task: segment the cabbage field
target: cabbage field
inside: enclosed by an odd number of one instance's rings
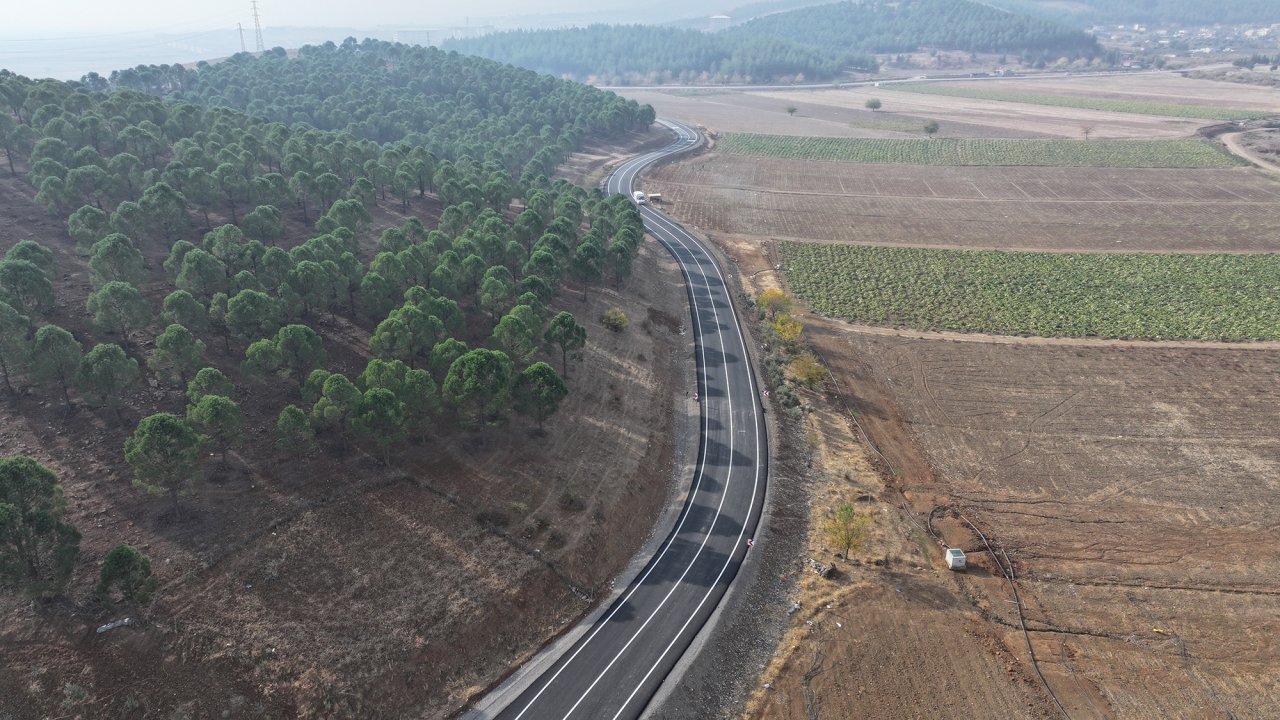
[[[1260,118],[1280,113],[1248,109],[1219,107],[1179,103],[1164,103],[1129,99],[1107,98],[1027,92],[987,87],[960,86],[949,84],[912,84],[908,85],[886,85],[883,89],[906,92],[1030,104],[1183,118],[1221,120],[1238,120]]]
[[[1096,254],[942,250],[783,242],[778,246],[791,290],[821,314],[855,322],[916,329],[1040,336],[1247,341],[1280,339],[1280,255]]]
[[[810,137],[740,133],[726,133],[718,141],[716,150],[729,154],[811,160],[919,165],[978,166],[1138,167],[1145,168],[1212,168],[1236,166],[1244,163],[1202,141],[1193,139],[1151,140],[998,139],[994,138],[886,139]]]

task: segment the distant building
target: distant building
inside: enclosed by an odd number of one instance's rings
[[[718,32],[726,29],[730,26],[731,22],[730,16],[724,15],[714,15],[709,18],[708,32]]]

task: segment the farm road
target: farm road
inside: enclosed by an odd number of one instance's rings
[[[1268,172],[1280,174],[1280,165],[1263,158],[1240,143],[1240,137],[1250,131],[1228,133],[1220,136],[1228,150],[1232,153],[1253,163]]]

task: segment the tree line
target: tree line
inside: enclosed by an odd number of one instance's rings
[[[1007,52],[1074,57],[1095,55],[1102,51],[1091,35],[1053,20],[1012,13],[967,0],[874,0],[867,2],[839,2],[766,15],[716,34],[667,26],[637,25],[507,31],[480,37],[446,41],[446,48],[573,78],[612,84],[797,81],[836,78],[848,69],[877,71],[876,55],[911,52],[923,48],[985,52]]]
[[[874,69],[875,59],[846,53],[828,53],[803,42],[760,35],[750,36],[731,33],[710,34],[696,30],[666,26],[598,24],[583,28],[507,31],[480,37],[445,41],[446,48],[569,78],[612,84],[643,84],[711,82],[762,82],[784,78],[819,78],[835,76],[850,65]]]
[[[992,5],[1082,25],[1104,23],[1139,23],[1157,26],[1244,24],[1269,25],[1277,21],[1274,0],[1240,0],[1229,3],[1221,3],[1210,0],[1114,0],[1104,3],[1047,3],[1036,0],[992,0]]]
[[[578,283],[585,299],[592,285],[626,279],[643,237],[643,222],[628,199],[549,180],[546,174],[585,138],[646,125],[653,111],[604,93],[479,59],[382,43],[305,48],[297,61],[274,54],[190,70],[152,66],[71,83],[35,81],[0,70],[0,142],[9,172],[32,184],[38,206],[67,220],[68,237],[89,267],[88,330],[77,333],[51,322],[60,279],[53,251],[31,240],[15,243],[0,262],[0,375],[8,392],[44,394],[122,419],[143,378],[185,392],[186,406],[142,417],[122,449],[138,490],[169,498],[175,508],[198,485],[209,448],[225,462],[244,440],[245,414],[273,413],[280,449],[305,456],[323,443],[343,451],[366,447],[385,463],[397,443],[418,442],[440,424],[473,427],[495,422],[510,410],[541,426],[566,398],[570,359],[580,359],[587,332],[572,314],[553,310],[553,300],[566,281]],[[52,473],[14,459],[16,491],[0,483],[0,581],[46,597],[64,586],[79,535],[63,522]],[[431,66],[387,128],[394,142],[356,136],[379,112],[360,108],[358,98],[399,82],[390,75]],[[325,327],[356,327],[368,337],[369,357],[362,374],[353,378],[327,368]],[[143,597],[146,558],[131,549],[118,552],[103,592]],[[347,94],[342,129],[321,129],[289,115],[311,92],[328,99]],[[295,401],[276,411],[236,402],[264,384],[291,387]],[[259,117],[224,105],[228,94],[257,89],[274,93]],[[411,210],[429,198],[443,209],[430,229]],[[372,210],[393,208],[405,220],[391,227],[374,227]],[[466,117],[470,121],[431,125],[417,114]],[[303,242],[285,239],[289,226],[314,228]],[[331,87],[295,84],[308,71]],[[18,497],[37,485],[44,505]],[[160,267],[150,267],[143,251],[165,257]]]
[[[874,0],[866,2],[842,2],[805,8],[758,18],[728,31],[749,36],[763,35],[806,42],[828,53],[855,51],[878,54],[911,52],[923,48],[977,52],[1016,52],[1091,57],[1102,51],[1096,39],[1088,33],[1054,20],[1010,12],[966,0],[907,0],[899,2]]]

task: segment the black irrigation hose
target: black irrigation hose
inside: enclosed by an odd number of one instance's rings
[[[1062,715],[1070,720],[1070,715],[1062,704],[1040,669],[1030,638],[1025,621],[1024,607],[1015,583],[1016,575],[1011,561],[1002,546],[1000,552],[1008,566],[1007,570],[994,549],[983,533],[966,517],[957,510],[956,514],[962,520],[979,536],[1011,588],[1017,605],[1019,622],[1034,670]],[[930,513],[930,521],[934,513]]]

